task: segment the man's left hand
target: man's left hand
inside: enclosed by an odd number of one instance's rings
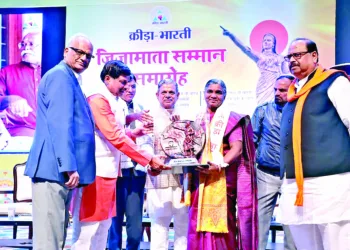
[[[70,189],[72,189],[78,186],[79,182],[79,175],[77,171],[70,171],[68,172],[67,173],[67,174],[69,178],[68,182],[65,183],[66,187]]]

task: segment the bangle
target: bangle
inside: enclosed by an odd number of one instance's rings
[[[220,163],[220,168],[225,168],[229,166],[229,164],[227,163],[222,163],[221,165]]]

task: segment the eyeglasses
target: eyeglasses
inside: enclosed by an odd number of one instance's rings
[[[26,46],[30,46],[32,48],[38,47],[39,45],[40,44],[35,44],[32,42],[30,42],[26,43],[22,41],[23,42],[18,43],[18,48],[20,49],[24,49]]]
[[[91,58],[96,58],[91,54],[87,53],[79,49],[72,47],[68,47],[71,49],[80,57],[84,56],[85,55],[87,56],[85,57],[89,60],[93,59]]]
[[[285,61],[289,62],[290,61],[292,57],[298,60],[299,59],[303,56],[308,53],[311,53],[308,51],[304,52],[293,53],[288,55],[284,57]]]

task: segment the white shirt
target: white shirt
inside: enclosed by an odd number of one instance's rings
[[[347,128],[350,135],[350,84],[349,80],[345,77],[343,76],[339,76],[341,77],[336,78],[332,84],[329,88],[327,92],[329,98],[333,104],[337,111],[340,117],[344,124]],[[297,92],[298,93],[306,83],[309,77],[305,77],[305,78],[296,83],[295,85]]]
[[[136,143],[139,147],[141,149],[151,154],[154,154],[153,145],[153,136],[151,135],[144,135],[136,138]],[[129,157],[122,153],[121,158],[121,168],[123,169],[130,168],[134,167],[134,163],[132,161]],[[133,105],[134,113],[138,113],[142,111],[140,106],[137,102],[133,101]],[[135,169],[141,171],[146,172],[146,168],[139,164],[136,164]],[[125,117],[130,114],[129,113],[128,108],[126,102],[125,102],[120,98],[121,101],[124,102],[125,110]],[[135,127],[139,127],[143,126],[142,122],[135,120]]]
[[[82,84],[82,79],[81,74],[76,73],[73,69],[73,72],[78,81],[78,82],[81,88]]]
[[[105,137],[98,129],[95,129],[95,140],[96,172],[96,176],[104,177],[109,178],[117,178],[119,174],[121,156],[121,152],[114,147]],[[124,117],[125,108],[124,101],[116,99],[106,88],[103,92],[95,93],[103,95],[108,101],[110,105],[112,111],[115,116],[116,122],[123,128],[125,124],[125,115]]]

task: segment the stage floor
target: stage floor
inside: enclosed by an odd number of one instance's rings
[[[282,231],[277,231],[276,239],[276,243],[272,243],[271,240],[271,235],[270,233],[267,249],[279,250],[283,250],[283,236],[284,236]],[[0,239],[12,239],[12,227],[8,226],[4,226],[0,227]],[[20,227],[18,228],[17,237],[19,239],[26,239],[28,236],[28,228],[26,227]],[[72,233],[72,227],[70,226],[68,230],[67,240],[66,245],[64,249],[69,250],[71,245]],[[140,249],[149,249],[149,241],[147,237],[146,233],[144,233],[144,239]],[[169,233],[169,249],[173,249],[173,245],[174,235],[172,228]],[[126,234],[125,229],[123,232],[123,248],[125,248]],[[18,248],[14,248],[2,247],[0,246],[1,250],[17,249]]]

